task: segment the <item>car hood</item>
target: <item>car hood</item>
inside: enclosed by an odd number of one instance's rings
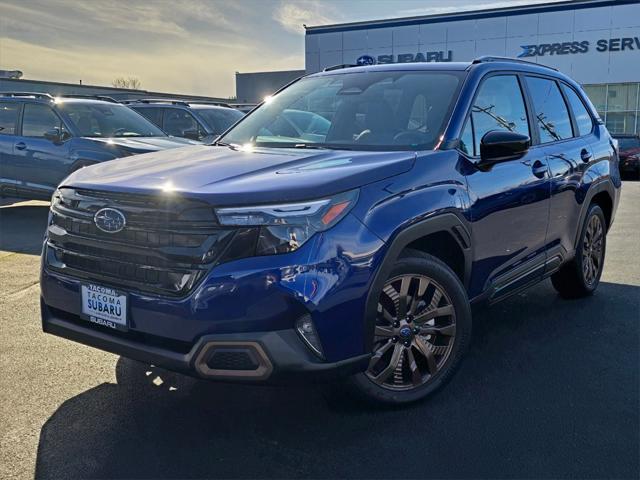
[[[321,197],[348,190],[408,171],[414,165],[415,152],[363,152],[327,150],[259,149],[247,151],[221,146],[193,146],[167,151],[147,154],[94,165],[77,171],[65,180],[63,186],[121,192],[148,194],[162,192],[177,192],[187,196],[199,197],[215,205],[230,205],[301,200]]]
[[[169,149],[183,147],[186,145],[196,145],[201,143],[196,141],[177,137],[168,137],[116,137],[106,138],[84,137],[86,139],[97,143],[101,143],[115,146],[132,153],[141,153],[154,152]]]

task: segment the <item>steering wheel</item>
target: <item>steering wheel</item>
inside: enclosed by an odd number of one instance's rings
[[[394,143],[397,144],[407,145],[428,143],[428,139],[427,135],[421,132],[406,130],[398,133],[393,137]]]

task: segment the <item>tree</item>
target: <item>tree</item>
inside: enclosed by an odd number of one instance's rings
[[[141,83],[139,79],[135,77],[127,77],[129,78],[121,77],[117,77],[112,81],[112,85],[117,88],[138,89],[141,87]]]

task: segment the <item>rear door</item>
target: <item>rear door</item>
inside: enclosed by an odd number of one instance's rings
[[[471,281],[471,296],[489,290],[493,299],[497,299],[542,278],[545,266],[545,240],[548,223],[550,190],[545,150],[534,145],[524,156],[482,168],[478,167],[481,139],[488,131],[505,130],[532,136],[529,116],[522,87],[522,79],[516,74],[500,74],[485,77],[479,87],[461,139],[461,148],[472,160],[475,166],[467,175],[468,187],[472,201],[471,212],[474,243],[474,264]]]
[[[585,173],[594,160],[592,145],[594,123],[582,102],[572,88],[551,78],[536,76],[527,76],[526,81],[532,101],[538,138],[548,157],[551,182],[550,217],[546,242],[549,247],[549,263],[546,272],[556,269],[564,259],[572,255],[577,231],[579,227],[581,205],[579,191],[583,183]]]
[[[11,101],[5,102],[0,102],[0,191],[3,195],[12,196],[16,194],[15,186],[17,179],[15,168],[16,159],[14,153],[14,145],[16,142],[16,137],[20,107],[20,103]]]
[[[15,168],[18,179],[17,189],[19,195],[35,198],[48,199],[55,188],[68,174],[73,163],[70,157],[69,140],[53,141],[45,138],[45,133],[57,129],[68,137],[68,131],[60,117],[50,106],[43,103],[26,103],[23,108],[21,124],[21,135],[17,139],[15,146]]]

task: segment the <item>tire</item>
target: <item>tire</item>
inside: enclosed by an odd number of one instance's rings
[[[598,287],[602,273],[605,258],[606,246],[606,220],[602,209],[596,204],[591,204],[587,213],[580,236],[577,251],[574,259],[565,265],[551,277],[552,284],[561,297],[568,299],[582,298],[593,294]],[[594,227],[596,231],[592,231]]]
[[[347,381],[348,387],[366,400],[377,404],[398,405],[410,403],[426,398],[440,388],[450,380],[457,368],[470,340],[472,328],[471,310],[465,289],[456,274],[445,264],[433,256],[411,250],[408,255],[397,261],[379,296],[378,312],[372,359],[367,370],[350,377]],[[407,328],[412,331],[409,336]]]

